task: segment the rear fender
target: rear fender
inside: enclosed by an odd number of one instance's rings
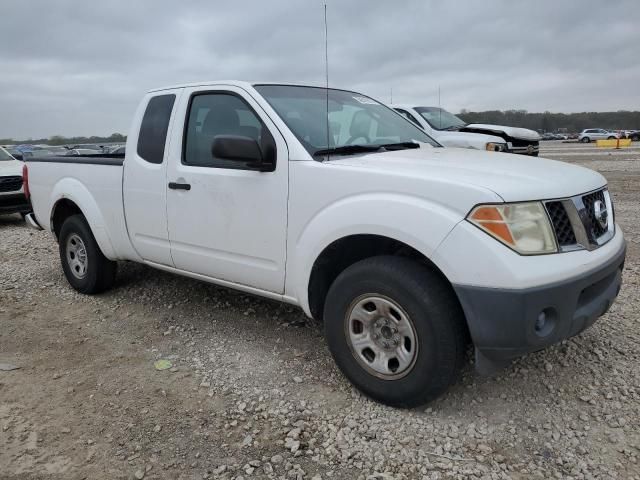
[[[49,204],[53,206],[50,213],[50,228],[53,233],[53,217],[57,205],[62,199],[67,199],[73,202],[80,210],[86,219],[96,240],[102,252],[108,259],[116,259],[116,253],[106,227],[103,214],[94,198],[87,188],[79,181],[73,178],[66,177],[58,181],[52,190]]]

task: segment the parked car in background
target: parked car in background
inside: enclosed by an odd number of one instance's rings
[[[111,149],[108,153],[116,155],[124,155],[126,151],[126,146],[118,146],[116,147]]]
[[[92,150],[96,152],[102,152],[104,148],[100,145],[96,144],[76,144],[74,145],[68,145],[67,148],[73,149]]]
[[[640,130],[629,130],[631,131],[627,131],[627,135],[626,138],[628,138],[632,140],[633,141],[640,141]]]
[[[538,156],[540,136],[537,132],[527,129],[496,125],[480,124],[468,124],[455,115],[438,107],[424,107],[409,105],[392,105],[395,110],[413,123],[417,125],[444,146],[513,153]]]
[[[568,163],[459,148],[443,148],[423,130],[374,99],[355,92],[314,87],[225,81],[184,85],[149,91],[138,106],[128,138],[126,156],[51,157],[26,163],[34,212],[26,217],[31,227],[49,229],[58,241],[61,265],[70,286],[87,295],[110,289],[116,278],[117,260],[128,260],[300,306],[307,315],[323,321],[326,343],[343,373],[365,394],[394,406],[414,406],[435,399],[455,381],[465,360],[467,334],[475,344],[475,367],[487,374],[523,354],[539,350],[580,333],[607,311],[620,290],[626,248],[622,230],[617,226],[606,179],[597,172]]]
[[[11,147],[9,148],[5,148],[5,152],[6,150],[14,159],[22,161],[23,159],[23,153],[19,150],[15,149],[15,147]]]
[[[99,150],[86,148],[69,148],[65,154],[65,155],[70,156],[76,156],[85,155],[83,156],[97,155],[103,153]]]
[[[615,139],[619,138],[619,133],[603,129],[585,129],[580,133],[579,137],[579,141],[585,143],[602,139]]]
[[[32,210],[25,194],[23,188],[23,162],[16,159],[3,148],[0,146],[0,214],[7,214],[18,213],[25,214]]]

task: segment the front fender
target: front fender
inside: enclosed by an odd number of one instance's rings
[[[98,205],[90,191],[78,180],[70,177],[66,177],[59,180],[54,186],[51,193],[49,204],[53,206],[50,213],[50,220],[51,230],[53,233],[53,216],[58,202],[63,199],[67,199],[75,203],[84,215],[99,246],[105,257],[112,259],[116,258],[116,253],[106,227],[104,217]]]
[[[305,312],[310,315],[308,296],[308,286],[313,265],[325,248],[335,241],[348,236],[364,234],[384,236],[401,242],[413,248],[429,258],[446,236],[462,218],[460,214],[440,204],[435,204],[417,196],[391,193],[366,193],[342,198],[326,206],[312,217],[293,240],[295,245],[290,253],[292,275],[287,276],[287,291],[293,292]]]

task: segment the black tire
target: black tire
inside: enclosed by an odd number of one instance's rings
[[[102,292],[110,288],[114,284],[117,268],[117,263],[106,258],[101,251],[83,215],[77,214],[67,218],[62,225],[59,236],[59,250],[62,267],[68,282],[77,291],[84,294],[94,294]],[[76,268],[71,264],[67,254],[68,243],[74,236],[80,239],[84,247],[86,262],[86,269],[83,276],[72,270]]]
[[[640,135],[631,135],[630,138],[633,141],[639,141],[640,139]]]
[[[615,139],[618,137],[612,136],[610,136],[606,139],[613,140],[611,139]]]
[[[535,152],[531,154],[531,156],[536,157],[540,156],[539,155],[539,152]]]
[[[590,143],[590,141],[591,141],[589,137],[583,137],[581,140],[582,143]]]
[[[465,359],[466,329],[464,315],[457,299],[450,286],[439,274],[411,259],[392,256],[380,256],[363,260],[345,269],[332,284],[327,295],[324,311],[325,336],[330,350],[340,370],[358,389],[371,398],[391,406],[400,407],[412,407],[424,404],[438,397],[457,379]],[[348,315],[354,302],[368,294],[373,294],[391,299],[401,307],[411,320],[415,331],[417,348],[413,365],[404,376],[394,379],[380,378],[365,368],[352,352],[348,338]]]

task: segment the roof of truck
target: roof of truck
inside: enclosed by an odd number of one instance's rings
[[[159,91],[183,88],[220,85],[235,86],[243,88],[251,87],[255,85],[282,85],[295,86],[316,87],[323,88],[325,85],[315,84],[290,83],[288,82],[270,82],[254,81],[254,82],[234,80],[216,80],[212,81],[205,81],[188,83],[162,87],[149,90],[148,93],[158,92]]]

